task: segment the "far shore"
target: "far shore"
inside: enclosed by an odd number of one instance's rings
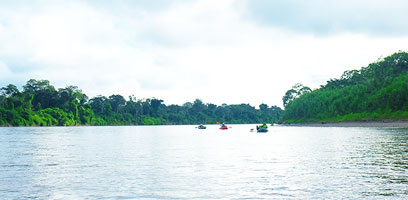
[[[357,121],[353,122],[324,122],[318,123],[320,122],[302,123],[282,124],[280,125],[285,126],[298,126],[319,127],[385,127],[404,128],[408,128],[408,121]]]

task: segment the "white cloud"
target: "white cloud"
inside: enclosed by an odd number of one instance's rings
[[[402,49],[402,44],[407,44],[408,37],[372,37],[364,33],[344,32],[322,36],[301,32],[279,26],[263,25],[251,18],[247,18],[247,2],[241,1],[172,1],[156,11],[126,2],[122,4],[111,3],[104,6],[82,1],[60,2],[45,5],[37,2],[30,7],[20,5],[0,8],[0,64],[0,70],[8,69],[8,76],[16,78],[10,80],[26,81],[30,78],[47,79],[58,88],[68,85],[77,85],[90,96],[120,94],[126,97],[132,94],[139,98],[157,97],[165,100],[166,104],[175,103],[179,104],[199,98],[206,102],[219,104],[224,103],[250,103],[255,106],[264,103],[271,105],[281,105],[281,97],[291,86],[298,82],[316,88],[330,78],[339,77],[344,70],[357,69],[374,61],[381,55],[385,56]],[[0,83],[4,85],[9,83],[7,79],[1,79]]]
[[[408,16],[406,11],[408,7],[408,3],[403,0],[310,0],[306,1],[300,0],[270,1],[266,0],[249,0],[245,1],[248,8],[246,15],[250,18],[264,24],[272,26],[277,26],[299,32],[304,32],[319,35],[328,35],[337,34],[340,32],[355,32],[375,36],[403,36],[408,33],[408,29],[405,24],[405,20]]]

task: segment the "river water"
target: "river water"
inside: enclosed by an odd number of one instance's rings
[[[257,133],[248,131],[255,125],[234,125],[228,130],[220,130],[215,125],[201,131],[192,126],[123,126],[101,127],[28,127],[0,128],[0,199],[7,199],[408,199],[408,129],[378,128],[291,127],[278,126],[270,127],[269,133]]]

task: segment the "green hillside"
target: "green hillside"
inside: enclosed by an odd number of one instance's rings
[[[345,121],[364,121],[387,120],[403,120],[408,119],[408,53],[401,51],[370,64],[358,70],[345,71],[340,78],[327,81],[327,84],[318,89],[312,91],[306,87],[299,84],[287,92],[283,98],[285,109],[280,122],[286,123],[307,122],[323,122],[330,121],[334,122]]]

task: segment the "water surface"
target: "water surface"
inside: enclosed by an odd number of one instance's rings
[[[234,125],[228,130],[219,130],[217,126],[209,126],[204,130],[195,129],[194,126],[126,126],[104,127],[30,127],[0,128],[0,196],[4,199],[343,199],[408,199],[408,130],[387,128],[284,127],[279,126],[271,127],[269,133],[260,133],[248,132],[255,125]]]

